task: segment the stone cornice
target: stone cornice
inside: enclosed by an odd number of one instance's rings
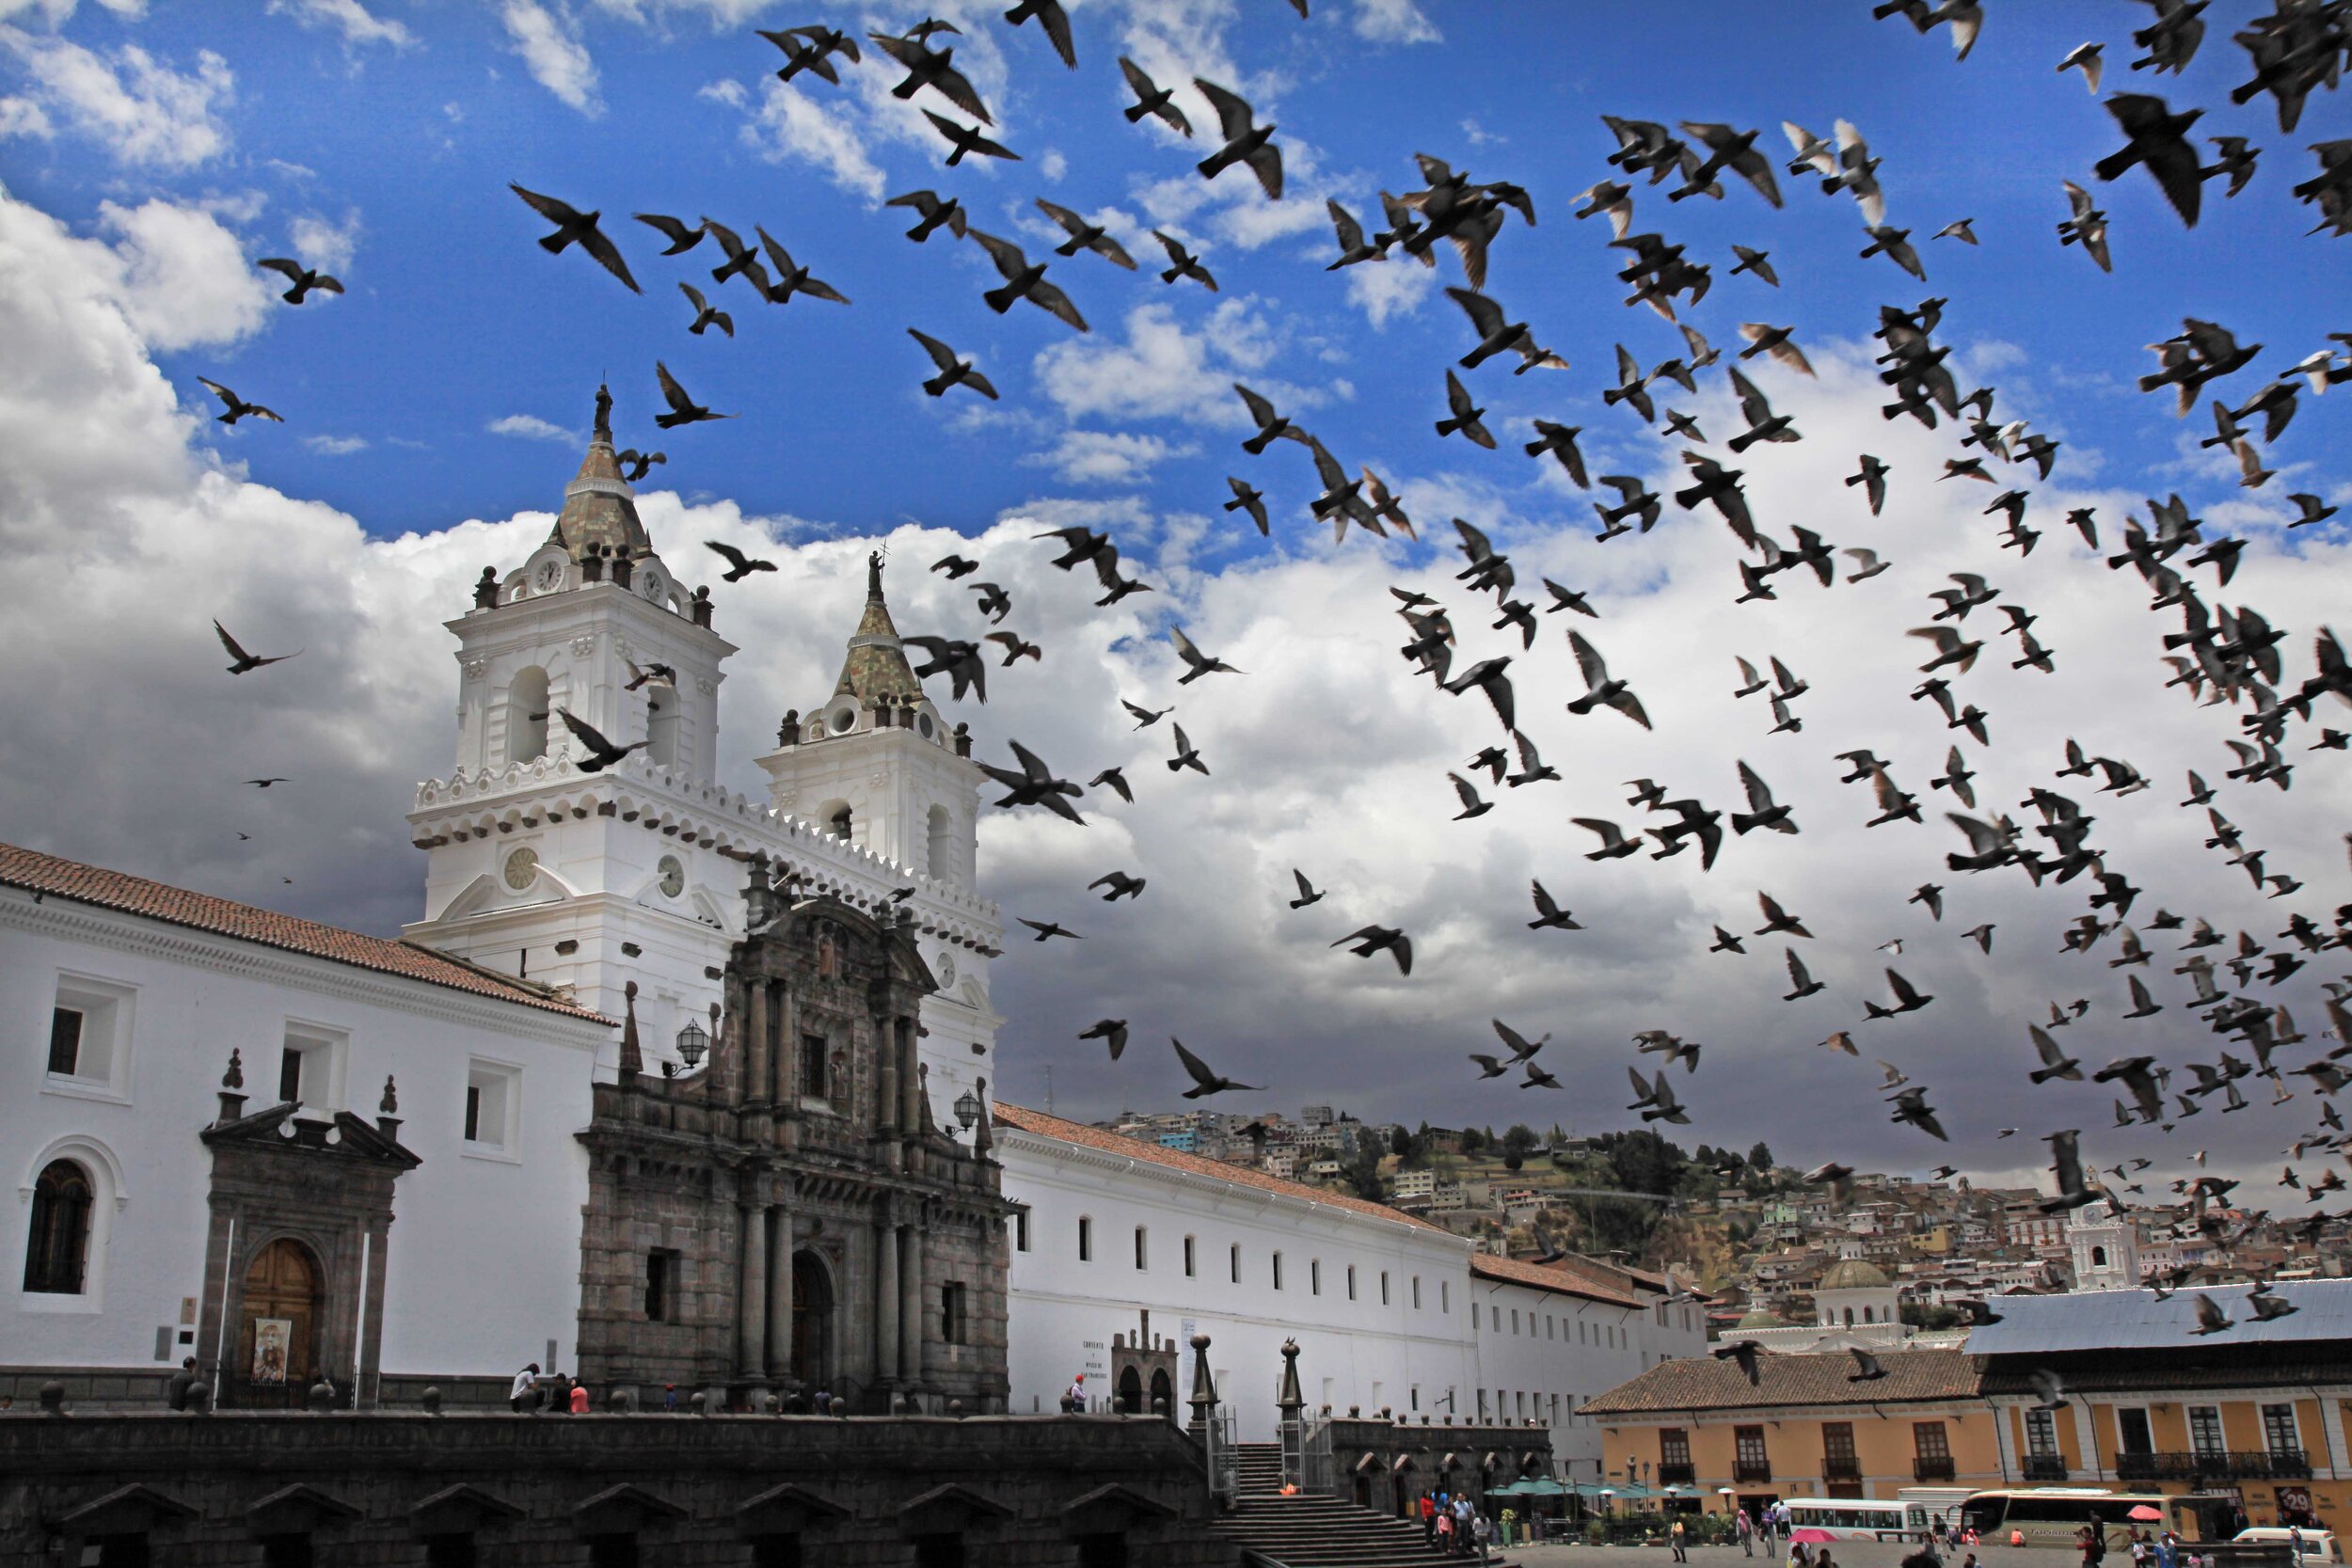
[[[428,981],[381,974],[335,961],[190,929],[59,898],[36,901],[29,896],[0,897],[0,925],[268,984],[282,985],[405,1013],[576,1048],[593,1054],[611,1035],[611,1024],[564,1018],[521,1003],[476,996]]]

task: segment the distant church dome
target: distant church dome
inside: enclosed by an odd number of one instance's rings
[[[1831,1267],[1820,1281],[1816,1291],[1862,1290],[1887,1289],[1892,1282],[1881,1270],[1862,1259],[1845,1259]]]
[[[1776,1328],[1788,1326],[1784,1319],[1768,1309],[1759,1307],[1745,1314],[1735,1326],[1740,1330],[1756,1330]]]

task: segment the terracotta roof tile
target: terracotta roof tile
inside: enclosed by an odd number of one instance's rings
[[[1645,1309],[1652,1304],[1629,1292],[1610,1289],[1582,1275],[1562,1267],[1518,1260],[1479,1251],[1470,1257],[1471,1274],[1514,1284],[1519,1284],[1629,1308]]]
[[[1951,1349],[1879,1352],[1877,1358],[1888,1374],[1881,1380],[1852,1381],[1857,1363],[1846,1354],[1757,1354],[1759,1384],[1752,1386],[1734,1362],[1707,1356],[1667,1360],[1581,1406],[1579,1413],[1604,1418],[1613,1415],[1642,1415],[1780,1407],[1902,1402],[1979,1397],[1983,1380],[1983,1360]]]
[[[1441,1227],[1402,1212],[1332,1190],[1277,1178],[1257,1169],[1221,1163],[997,1101],[993,1109],[997,1122],[1041,1136],[1057,1139],[1184,1172],[1265,1191],[1327,1207],[1337,1208],[1441,1235],[1452,1235]]]
[[[0,844],[0,883],[260,944],[610,1025],[613,1021],[551,996],[541,989],[488,972],[409,942],[363,935],[17,847]]]

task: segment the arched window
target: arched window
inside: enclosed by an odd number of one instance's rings
[[[1843,1309],[1843,1321],[1844,1326],[1852,1326],[1855,1321],[1852,1308],[1850,1307]]]
[[[677,761],[676,750],[681,705],[674,693],[666,702],[657,695],[648,705],[647,722],[648,744],[646,751],[650,760],[660,766],[675,767]]]
[[[853,832],[853,814],[850,803],[840,800],[831,800],[818,808],[818,819],[831,835],[845,841],[851,840]]]
[[[35,1184],[23,1288],[27,1292],[76,1295],[84,1293],[94,1193],[88,1172],[72,1161],[56,1160],[42,1169]]]
[[[1867,1305],[1862,1310],[1862,1321],[1866,1325],[1873,1322],[1873,1308]]]
[[[2106,1251],[2104,1246],[2094,1245],[2090,1250],[2090,1261],[2093,1268],[2102,1268],[2107,1266],[2107,1258]]]
[[[511,763],[534,761],[545,754],[550,711],[548,676],[544,667],[530,666],[516,673],[507,689],[507,760]]]
[[[943,880],[959,877],[961,868],[954,863],[954,846],[951,816],[946,806],[934,805],[928,812],[927,872],[932,879]]]

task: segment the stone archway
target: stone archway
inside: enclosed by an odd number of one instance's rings
[[[830,1271],[818,1254],[803,1248],[792,1257],[792,1338],[791,1376],[812,1394],[828,1386],[833,1368],[833,1326],[834,1297]]]
[[[258,1251],[246,1268],[242,1295],[236,1357],[232,1369],[242,1405],[300,1405],[320,1352],[319,1333],[326,1322],[323,1272],[310,1249],[296,1240],[282,1236]]]
[[[1171,1420],[1175,1419],[1176,1403],[1172,1392],[1172,1381],[1165,1369],[1153,1370],[1151,1381],[1151,1413],[1167,1416]]]
[[[1116,1408],[1121,1414],[1140,1414],[1143,1410],[1143,1383],[1136,1368],[1131,1365],[1122,1370],[1117,1385]]]

